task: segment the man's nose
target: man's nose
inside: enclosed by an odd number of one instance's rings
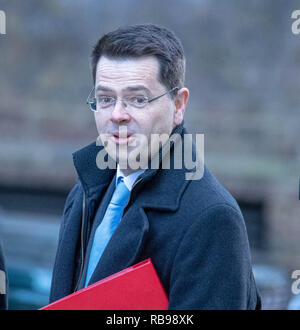
[[[113,110],[111,116],[111,120],[114,122],[118,123],[122,122],[126,122],[130,121],[130,115],[129,115],[127,106],[122,100],[118,99],[117,99]]]

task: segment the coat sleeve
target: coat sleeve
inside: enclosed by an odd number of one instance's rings
[[[249,300],[256,296],[256,292],[250,287],[254,284],[249,248],[248,239],[243,218],[239,211],[228,205],[217,205],[206,210],[193,223],[185,234],[176,254],[170,277],[169,309],[245,309],[249,308]]]
[[[62,276],[62,259],[60,256],[62,252],[65,248],[63,244],[63,237],[65,233],[66,224],[68,217],[68,215],[74,203],[76,195],[77,195],[80,189],[80,183],[78,179],[77,181],[67,196],[62,216],[62,220],[61,223],[58,237],[58,241],[55,260],[52,275],[52,279],[50,293],[49,301],[50,303],[62,297],[56,292],[61,290],[59,283],[62,281],[56,278]]]
[[[62,221],[60,227],[59,238],[59,242],[60,242],[63,231],[64,231],[66,219],[67,219],[67,215],[73,204],[74,200],[75,197],[78,192],[80,185],[80,180],[79,182],[78,178],[76,182],[70,191],[66,199],[63,211],[62,217]]]

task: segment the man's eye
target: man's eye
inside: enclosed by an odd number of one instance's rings
[[[146,103],[147,99],[146,97],[142,96],[134,96],[130,98],[130,102],[133,104],[138,105],[142,105]]]
[[[99,105],[103,107],[108,106],[109,106],[114,103],[114,98],[110,96],[98,96],[97,101]]]

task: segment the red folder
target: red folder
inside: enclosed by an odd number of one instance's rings
[[[168,309],[168,299],[150,258],[103,279],[87,287],[48,305],[40,309],[42,310],[164,310]]]

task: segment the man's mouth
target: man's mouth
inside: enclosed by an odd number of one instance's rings
[[[128,144],[134,137],[135,136],[131,133],[119,134],[119,132],[115,132],[117,133],[112,133],[111,136],[112,140],[117,144],[121,145],[122,144]]]

